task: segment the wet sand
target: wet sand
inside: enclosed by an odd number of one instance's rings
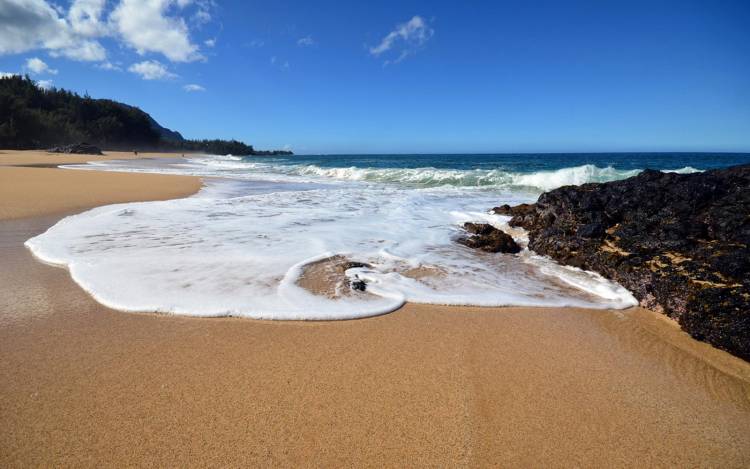
[[[19,217],[6,208],[14,199],[2,188],[0,215],[0,332],[0,466],[115,466],[138,465],[179,466],[519,466],[692,466],[747,467],[750,463],[750,364],[691,339],[665,318],[646,310],[608,311],[531,308],[464,308],[409,305],[391,314],[363,320],[331,322],[278,322],[228,318],[210,319],[122,313],[100,306],[71,281],[66,270],[37,262],[21,244],[79,205],[54,209],[55,215]],[[120,174],[122,186],[96,186],[98,201],[109,202],[108,197],[163,198],[172,178],[146,185],[142,175]],[[94,180],[109,174],[38,168],[18,168],[33,171],[83,174]],[[59,175],[48,183],[63,185]]]

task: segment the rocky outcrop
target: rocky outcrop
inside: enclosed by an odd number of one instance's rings
[[[692,336],[750,361],[750,165],[692,174],[678,174],[647,170],[634,177],[621,181],[562,187],[541,195],[536,204],[516,207],[497,207],[496,213],[511,215],[510,225],[524,227],[529,233],[529,248],[565,264],[596,271],[628,288],[639,300],[642,306],[657,310],[675,319]]]
[[[73,144],[55,147],[48,150],[50,152],[58,153],[75,154],[81,154],[102,155],[101,149],[94,145],[83,142],[81,143]]]
[[[518,253],[521,249],[515,242],[512,237],[489,224],[465,223],[463,227],[471,236],[462,237],[457,240],[459,243],[471,248],[494,253],[500,252],[505,253]]]

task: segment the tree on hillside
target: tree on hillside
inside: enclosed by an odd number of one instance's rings
[[[94,99],[87,95],[82,96],[66,90],[54,88],[46,89],[40,87],[28,76],[13,75],[0,78],[0,148],[19,149],[40,149],[81,142],[86,142],[108,149],[133,150],[158,150],[243,155],[268,154],[287,154],[291,152],[256,152],[253,147],[237,140],[185,140],[179,133],[163,128],[145,112],[138,108],[107,99]]]

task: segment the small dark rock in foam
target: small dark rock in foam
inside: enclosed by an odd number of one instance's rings
[[[750,164],[693,174],[678,174],[647,170],[636,176],[622,181],[562,187],[541,195],[536,204],[513,207],[498,207],[494,212],[513,216],[510,226],[520,226],[529,231],[529,248],[565,264],[596,271],[628,288],[639,300],[642,306],[658,310],[675,319],[692,336],[750,361]]]
[[[348,270],[354,268],[372,268],[370,264],[354,261],[346,261],[339,264],[338,268],[342,274]],[[346,280],[352,290],[363,292],[366,291],[366,282],[358,278],[353,279],[355,280]]]
[[[48,150],[50,152],[56,153],[75,154],[81,154],[102,155],[101,149],[94,145],[83,142],[81,143],[73,144],[55,147]]]
[[[489,224],[469,223],[464,223],[463,228],[473,236],[458,238],[458,242],[468,247],[494,253],[500,252],[505,253],[518,253],[521,249],[515,242],[512,237]]]
[[[358,279],[351,281],[350,284],[351,289],[355,290],[356,291],[365,291],[366,289],[366,282],[360,279]]]

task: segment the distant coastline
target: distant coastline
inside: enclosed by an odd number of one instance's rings
[[[263,156],[292,155],[290,150],[256,150],[252,145],[233,139],[185,139],[180,132],[163,127],[147,113],[136,107],[106,99],[94,99],[87,95],[82,96],[67,90],[54,88],[43,89],[27,76],[12,75],[0,78],[0,135],[0,148],[23,150],[37,150],[85,142],[107,150],[121,151],[182,152],[196,152],[212,154],[246,156]]]

